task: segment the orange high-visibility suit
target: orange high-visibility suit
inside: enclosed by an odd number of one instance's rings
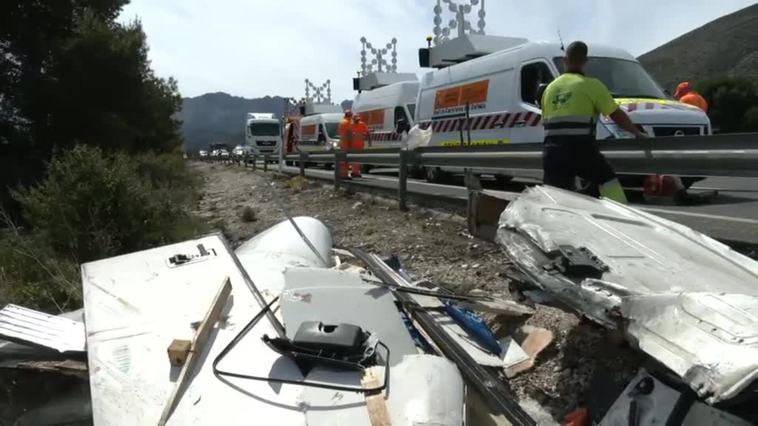
[[[678,86],[674,97],[683,103],[695,106],[707,113],[709,108],[707,101],[697,92],[694,89],[691,83],[687,82],[681,82]]]
[[[366,123],[362,121],[358,115],[354,115],[352,129],[353,134],[351,146],[351,149],[360,151],[365,148],[365,144],[369,137],[369,129]],[[360,163],[351,163],[352,173],[352,177],[361,177],[361,167]]]
[[[351,149],[353,130],[352,115],[348,110],[345,115],[339,126],[340,148],[343,151],[347,151]],[[348,178],[348,171],[349,165],[345,161],[344,163],[340,163],[338,173],[339,177],[344,178]]]
[[[682,97],[678,100],[683,103],[695,106],[707,113],[709,107],[707,102],[698,92],[692,91]]]

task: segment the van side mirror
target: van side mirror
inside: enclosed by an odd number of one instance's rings
[[[423,68],[429,68],[430,66],[430,49],[428,48],[420,48],[418,53],[419,57],[419,66]]]
[[[535,94],[535,102],[538,107],[542,108],[541,102],[545,91],[549,84],[545,83],[540,83]]]

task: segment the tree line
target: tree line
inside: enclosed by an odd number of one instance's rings
[[[116,19],[129,0],[5,0],[0,3],[0,214],[0,307],[9,301],[52,311],[76,308],[80,303],[79,263],[183,239],[195,233],[200,226],[191,215],[196,181],[181,157],[182,141],[177,114],[182,104],[175,79],[157,77],[150,66],[146,36],[139,21],[120,23]]]

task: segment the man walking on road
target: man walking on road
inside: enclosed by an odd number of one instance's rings
[[[370,138],[369,129],[366,123],[362,121],[359,114],[353,114],[353,123],[352,127],[353,137],[351,145],[351,150],[362,151],[365,147],[365,142]],[[361,177],[361,167],[360,163],[351,163],[351,169],[352,167],[351,176],[354,177]]]
[[[541,102],[545,132],[543,155],[544,184],[571,190],[575,190],[575,178],[578,176],[599,187],[600,194],[608,198],[621,202],[626,203],[625,193],[613,170],[599,150],[595,135],[597,119],[599,114],[607,115],[623,129],[639,138],[646,137],[645,133],[640,130],[618,106],[606,87],[601,81],[584,76],[584,68],[588,59],[588,48],[585,43],[578,41],[568,45],[564,59],[565,73],[555,80],[546,88]]]
[[[342,121],[339,126],[340,150],[347,152],[351,149],[353,133],[353,128],[352,118],[353,114],[351,110],[346,110]],[[348,172],[349,166],[347,162],[342,162],[339,166],[338,174],[340,178],[348,178]]]

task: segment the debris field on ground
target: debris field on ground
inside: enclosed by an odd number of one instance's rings
[[[415,209],[408,212],[401,212],[395,204],[384,200],[336,190],[320,182],[300,178],[253,171],[240,167],[194,162],[191,167],[203,177],[202,194],[196,213],[226,236],[235,246],[284,219],[281,203],[291,216],[306,215],[318,218],[331,228],[336,246],[356,248],[383,256],[398,255],[415,280],[424,280],[463,294],[477,288],[501,296],[507,296],[512,285],[509,273],[512,268],[506,257],[495,243],[478,240],[468,233],[464,219],[449,213]],[[591,379],[596,372],[610,372],[615,380],[625,383],[635,375],[644,360],[641,355],[599,326],[562,309],[538,304],[534,315],[524,322],[505,317],[488,318],[498,334],[508,334],[525,325],[544,328],[552,332],[553,340],[538,356],[533,367],[508,380],[510,385],[520,398],[535,400],[549,410],[555,419],[560,419],[577,408],[586,405]]]

